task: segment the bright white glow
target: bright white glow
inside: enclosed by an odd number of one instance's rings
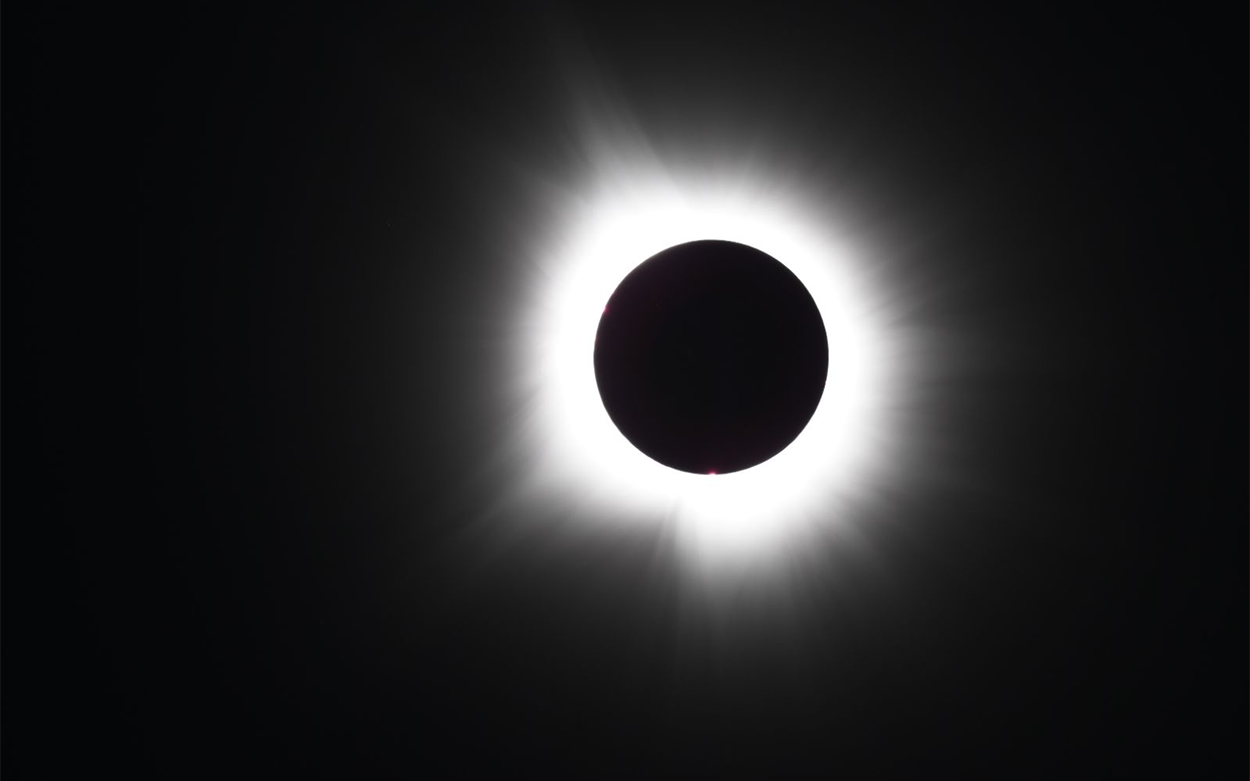
[[[527,433],[528,449],[536,458],[531,479],[577,497],[585,523],[669,523],[684,552],[711,566],[751,564],[778,552],[779,544],[796,541],[813,527],[837,522],[838,499],[873,462],[876,407],[882,396],[878,347],[849,253],[797,193],[778,192],[765,181],[679,183],[641,173],[564,214],[564,234],[542,249],[543,285],[525,331],[530,338],[517,369],[534,384],[534,418]],[[822,315],[829,341],[829,372],[822,400],[806,428],[792,444],[769,461],[743,471],[713,476],[686,474],[653,461],[629,443],[610,420],[599,396],[593,365],[594,337],[606,302],[620,281],[637,265],[669,246],[700,239],[730,240],[755,247],[787,265],[810,291]]]
[[[531,179],[529,201],[549,208],[548,224],[527,227],[521,239],[529,254],[529,298],[522,298],[509,324],[512,363],[502,377],[512,410],[510,443],[522,467],[501,499],[513,510],[529,499],[539,511],[510,513],[529,524],[526,533],[555,535],[568,542],[599,532],[674,542],[688,573],[722,582],[725,575],[775,577],[778,561],[845,529],[856,501],[874,486],[887,458],[886,410],[890,402],[889,356],[895,352],[879,319],[884,307],[873,283],[873,266],[842,236],[828,189],[759,162],[759,155],[735,155],[721,143],[709,154],[675,150],[681,165],[665,164],[618,113],[587,113],[573,182]],[[814,297],[829,339],[829,372],[821,402],[802,434],[781,453],[754,468],[723,475],[693,475],[661,465],[637,450],[612,423],[599,396],[593,364],[594,339],[605,304],[618,284],[640,263],[672,245],[703,239],[732,240],[759,249],[790,268]]]

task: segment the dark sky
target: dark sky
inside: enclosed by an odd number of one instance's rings
[[[44,3],[8,9],[6,89],[9,358],[9,764],[169,778],[259,773],[576,777],[890,777],[1107,778],[1152,771],[1183,778],[1244,776],[1246,755],[1245,272],[1244,20],[1158,15],[1113,4],[1014,13],[802,11],[764,5],[406,3],[375,11],[302,4],[113,9]],[[516,243],[555,224],[517,182],[517,170],[574,183],[590,164],[570,150],[569,83],[596,82],[669,157],[776,142],[814,178],[836,178],[850,217],[892,254],[899,324],[935,350],[916,356],[932,386],[908,416],[913,449],[865,532],[873,557],[836,556],[785,609],[761,608],[744,592],[714,617],[682,598],[680,562],[635,540],[464,539],[486,513],[544,515],[503,492],[529,454],[497,455],[512,411],[496,391],[523,285]]]

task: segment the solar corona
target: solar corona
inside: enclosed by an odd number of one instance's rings
[[[512,363],[501,381],[517,413],[510,427],[513,449],[524,461],[500,507],[527,501],[546,510],[525,528],[571,541],[581,535],[661,535],[697,571],[717,578],[737,572],[780,573],[789,554],[848,526],[859,498],[875,489],[891,438],[889,409],[896,338],[880,318],[888,305],[827,206],[829,195],[819,183],[796,184],[779,171],[758,170],[729,159],[709,173],[668,166],[610,127],[588,147],[603,158],[588,176],[562,190],[535,190],[552,211],[542,230],[528,228],[529,294],[513,311]]]

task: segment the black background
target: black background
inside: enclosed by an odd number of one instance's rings
[[[1186,778],[1245,775],[1246,715],[1244,448],[1245,20],[1164,15],[1111,5],[1013,12],[798,10],[794,7],[408,4],[378,11],[293,5],[87,8],[46,2],[10,7],[6,22],[8,454],[8,764],[52,773],[89,768],[162,778],[254,772],[578,775],[930,777],[959,772],[1006,778],[1112,777],[1151,770]],[[720,132],[781,139],[827,165],[881,241],[909,248],[894,275],[909,327],[952,337],[952,367],[913,415],[916,438],[977,489],[919,487],[928,450],[909,462],[876,533],[875,558],[809,592],[787,621],[744,609],[716,654],[686,635],[701,622],[676,605],[673,564],[641,550],[557,549],[523,538],[485,566],[453,541],[513,466],[484,467],[509,416],[491,389],[508,325],[499,308],[525,279],[508,257],[509,228],[541,220],[541,209],[510,184],[509,166],[571,172],[557,42],[568,40],[586,51],[659,144]]]

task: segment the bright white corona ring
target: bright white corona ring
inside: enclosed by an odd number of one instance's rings
[[[836,217],[817,186],[787,186],[786,178],[727,159],[687,175],[661,163],[643,144],[611,142],[616,133],[587,141],[593,158],[574,186],[540,191],[552,220],[529,241],[531,296],[517,315],[508,390],[515,408],[514,445],[522,470],[507,500],[538,502],[545,527],[528,531],[576,538],[596,534],[657,536],[673,546],[690,571],[714,576],[767,572],[799,549],[822,542],[845,526],[860,495],[872,487],[885,462],[886,346],[873,314],[880,310],[869,284],[869,268],[838,237]],[[724,475],[696,475],[666,467],[638,451],[613,424],[600,397],[593,362],[596,332],[608,298],[631,270],[658,252],[678,244],[705,239],[732,241],[756,248],[787,266],[807,288],[818,307],[828,335],[829,369],[821,403],[801,434],[775,457],[748,469]]]

